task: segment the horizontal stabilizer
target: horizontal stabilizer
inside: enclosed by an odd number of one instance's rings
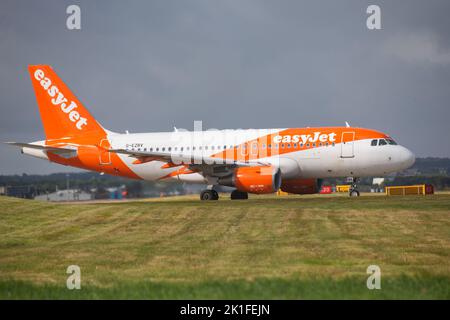
[[[5,142],[5,144],[26,148],[38,149],[53,152],[63,153],[76,151],[76,148],[60,147],[50,146],[35,144],[28,143],[12,142]]]

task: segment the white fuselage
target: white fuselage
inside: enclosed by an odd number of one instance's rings
[[[294,149],[294,143],[286,144],[284,153],[263,157],[258,157],[258,160],[280,167],[283,179],[308,178],[381,176],[410,167],[414,162],[414,155],[407,149],[402,146],[389,144],[372,146],[371,142],[375,139],[371,138],[341,143],[332,143],[312,148],[306,148],[300,147],[300,140]],[[133,151],[158,151],[182,154],[192,154],[208,157],[255,139],[262,136],[273,135],[286,129],[262,129],[250,130],[225,130],[190,132],[183,131],[152,133],[120,134],[109,133],[108,138],[113,149],[123,149]],[[132,171],[145,180],[157,180],[171,172],[177,170],[176,167],[168,168],[161,168],[165,162],[161,161],[152,161],[144,163],[134,164],[135,159],[126,155],[120,155],[121,158]],[[204,175],[197,173],[173,176],[172,179],[190,182],[204,183],[208,181]],[[250,145],[247,149],[241,149],[242,153],[251,154],[253,149]]]

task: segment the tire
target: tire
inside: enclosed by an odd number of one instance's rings
[[[219,195],[218,195],[217,191],[213,190],[211,190],[213,194],[213,200],[218,200],[219,199]]]
[[[218,200],[218,193],[214,190],[205,190],[201,192],[200,196],[200,200],[204,201],[213,200]]]
[[[360,196],[360,192],[357,190],[351,190],[349,194],[350,197],[358,197]]]
[[[234,190],[231,194],[230,198],[232,199],[230,200],[244,200],[248,199],[248,193],[246,192],[242,192],[238,190]]]

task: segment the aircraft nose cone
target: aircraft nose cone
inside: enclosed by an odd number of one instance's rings
[[[416,158],[414,153],[409,150],[408,151],[408,163],[409,167],[413,166],[415,162],[415,160]]]
[[[404,166],[405,169],[410,168],[415,162],[415,157],[414,153],[409,150],[409,149],[402,147],[402,150],[400,158],[401,158],[402,166]]]

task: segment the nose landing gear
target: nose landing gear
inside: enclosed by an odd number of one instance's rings
[[[358,189],[357,188],[357,182],[358,178],[352,178],[351,186],[350,187],[349,192],[349,196],[352,197],[359,197],[360,195],[360,193]]]

